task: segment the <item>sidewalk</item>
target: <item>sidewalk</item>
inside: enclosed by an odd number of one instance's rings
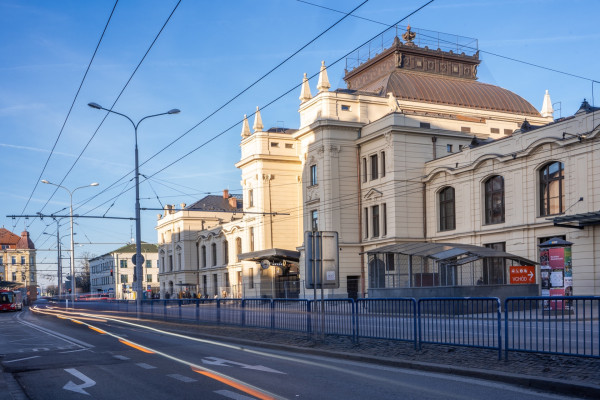
[[[507,360],[498,360],[498,350],[435,345],[423,345],[422,350],[415,350],[413,343],[371,339],[362,339],[356,345],[347,337],[334,336],[318,337],[310,339],[305,335],[292,332],[233,327],[205,325],[190,325],[161,322],[168,330],[188,333],[195,336],[221,340],[238,344],[341,358],[354,361],[367,362],[403,368],[453,374],[519,385],[560,394],[600,399],[600,360],[596,358],[589,358],[514,352],[510,352]]]

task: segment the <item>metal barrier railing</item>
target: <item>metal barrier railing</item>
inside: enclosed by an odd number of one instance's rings
[[[425,298],[417,300],[411,298],[351,299],[327,299],[323,300],[250,298],[244,299],[192,299],[146,300],[142,301],[141,316],[162,320],[178,320],[290,331],[313,334],[350,336],[354,342],[362,338],[382,339],[414,342],[415,348],[420,348],[425,343],[497,349],[500,359],[504,348],[506,359],[509,351],[570,355],[600,358],[600,297],[567,296],[563,297],[514,297],[506,299],[502,314],[500,300],[496,298]],[[75,308],[102,311],[115,311],[122,314],[138,315],[135,301],[112,300],[108,301],[76,303]]]
[[[505,299],[505,359],[510,351],[546,353],[600,358],[600,296],[554,296],[552,297],[513,297]]]
[[[357,338],[363,338],[386,339],[414,342],[415,348],[417,347],[417,303],[415,299],[409,298],[382,298],[380,299],[358,299],[356,302],[356,334]]]
[[[502,353],[501,324],[501,307],[499,298],[423,298],[418,300],[418,311],[417,315],[418,323],[418,335],[419,349],[423,343],[430,343],[494,349],[498,349],[498,358],[501,359]]]

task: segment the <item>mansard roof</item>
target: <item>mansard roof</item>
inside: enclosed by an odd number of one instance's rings
[[[16,246],[17,249],[35,249],[35,248],[34,244],[30,238],[29,233],[30,232],[24,231],[23,231]]]
[[[192,211],[243,211],[242,197],[235,195],[231,195],[230,197],[226,198],[220,195],[208,195],[196,202],[186,207],[185,210]],[[235,200],[235,206],[232,204]]]

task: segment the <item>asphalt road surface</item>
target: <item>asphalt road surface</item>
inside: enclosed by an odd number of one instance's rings
[[[79,399],[90,398],[113,399],[220,399],[420,399],[562,399],[566,397],[505,384],[449,375],[395,368],[296,353],[262,349],[197,338],[166,331],[159,323],[120,316],[94,315],[93,311],[77,311],[70,313],[55,308],[0,314],[0,359],[4,371],[12,374],[29,399]]]

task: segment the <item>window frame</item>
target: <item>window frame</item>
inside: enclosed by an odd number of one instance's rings
[[[373,154],[371,155],[370,156],[370,162],[371,166],[370,181],[375,180],[379,178],[378,164],[379,162],[378,158],[378,154]]]
[[[373,205],[371,208],[372,231],[372,238],[376,238],[380,236],[380,212],[379,205]]]
[[[565,210],[565,192],[564,188],[565,184],[565,164],[559,161],[553,161],[543,165],[539,170],[538,178],[539,180],[539,186],[538,193],[540,205],[539,208],[539,217],[564,214]],[[558,182],[558,196],[551,197],[552,187],[555,182]],[[558,166],[558,171],[559,175],[556,177],[552,177],[551,169],[554,165]],[[557,199],[558,203],[558,212],[552,212],[553,206],[553,199]]]
[[[503,176],[499,175],[495,175],[488,178],[484,183],[484,211],[485,215],[484,220],[486,225],[505,223],[505,181]],[[495,200],[499,198],[500,199],[499,210],[495,213]],[[501,188],[495,188],[497,182],[500,182]]]
[[[456,214],[455,195],[455,191],[454,187],[450,186],[446,186],[439,191],[438,194],[439,220],[439,231],[450,231],[456,229]],[[448,212],[451,207],[453,213],[449,214]],[[451,198],[446,195],[451,193]]]
[[[314,164],[310,166],[310,186],[314,186],[318,184],[318,174],[317,166],[318,165]]]

